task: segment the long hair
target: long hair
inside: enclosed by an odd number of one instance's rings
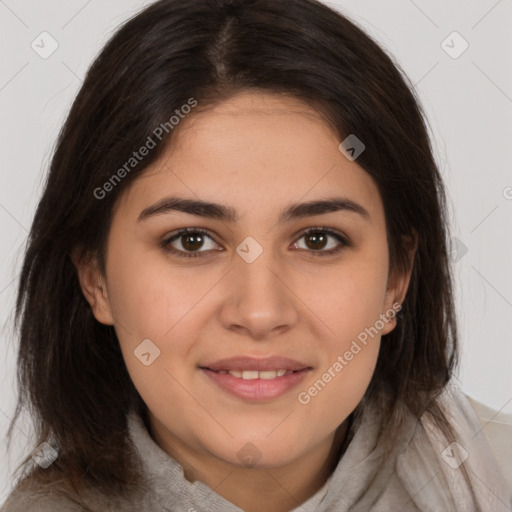
[[[376,182],[384,204],[391,272],[408,270],[408,241],[415,235],[417,243],[410,284],[396,328],[383,338],[375,373],[358,411],[377,400],[383,389],[390,398],[385,414],[398,422],[397,403],[404,404],[419,417],[424,411],[449,428],[435,400],[448,382],[456,361],[457,335],[448,250],[446,201],[442,180],[433,156],[425,117],[411,84],[398,64],[358,26],[336,11],[314,0],[159,0],[126,22],[110,39],[91,66],[58,137],[46,182],[29,234],[19,284],[15,315],[20,341],[18,360],[19,400],[9,434],[23,406],[31,410],[39,444],[53,437],[59,444],[59,457],[51,467],[78,488],[84,481],[114,493],[137,481],[137,469],[132,465],[126,414],[133,408],[144,416],[146,409],[127,372],[114,329],[96,321],[80,287],[71,254],[96,255],[104,272],[106,243],[116,199],[172,142],[173,131],[168,119],[193,97],[198,112],[246,90],[292,95],[315,107],[341,141],[353,133],[366,145],[357,162]],[[161,125],[166,126],[156,147],[141,161],[124,173],[118,171]]]

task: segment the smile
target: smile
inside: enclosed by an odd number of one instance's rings
[[[258,402],[262,402],[278,398],[288,393],[301,384],[312,369],[306,368],[299,370],[286,370],[284,369],[259,371],[255,370],[212,370],[208,368],[200,368],[200,371],[208,378],[208,382],[214,385],[214,388],[231,396],[234,396],[245,401]]]
[[[267,380],[273,379],[279,377],[283,377],[284,375],[293,373],[293,370],[280,369],[276,370],[263,370],[259,371],[249,370],[240,371],[236,370],[221,370],[216,373],[223,374],[229,374],[237,378],[248,380],[260,379]]]

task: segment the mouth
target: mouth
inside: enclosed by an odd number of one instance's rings
[[[214,384],[216,388],[243,400],[261,402],[280,397],[290,391],[301,383],[312,369],[312,367],[304,363],[283,357],[271,357],[264,359],[252,358],[241,356],[227,359],[199,366],[202,373],[208,377],[208,382]]]
[[[209,368],[201,368],[204,369],[214,371],[219,374],[228,374],[236,378],[247,380],[253,380],[257,379],[268,380],[279,378],[298,372],[303,370],[288,370],[284,369],[272,370],[223,370],[216,371]]]

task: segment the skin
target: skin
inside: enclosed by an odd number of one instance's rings
[[[404,299],[411,274],[390,276],[384,207],[374,180],[354,161],[350,161],[337,149],[341,141],[311,107],[294,98],[245,91],[208,110],[192,114],[182,121],[165,155],[119,196],[108,241],[105,275],[101,275],[93,258],[76,264],[83,291],[98,321],[115,327],[130,376],[149,409],[152,436],[159,446],[184,466],[187,480],[200,480],[245,511],[285,512],[305,501],[323,485],[339,459],[339,450],[346,431],[346,420],[362,398],[374,373],[381,337],[397,326],[394,318],[305,406],[296,399],[299,392],[309,389],[348,349],[358,335]],[[304,362],[313,368],[301,385],[273,401],[255,403],[236,398],[219,389],[198,369],[198,365],[235,355],[265,356],[282,354]],[[140,212],[170,194],[219,203],[236,209],[240,219],[233,223],[172,211],[138,221]],[[331,212],[277,224],[279,213],[291,203],[325,199],[340,195],[362,205],[369,214],[369,219],[350,211]],[[199,258],[180,257],[167,252],[158,244],[181,228],[207,229]],[[323,244],[311,245],[311,236],[301,236],[304,229],[323,226],[348,238],[351,243],[336,254],[323,256],[317,253],[341,245],[331,234]],[[161,350],[160,356],[146,367],[133,353],[143,339],[150,339]],[[256,239],[264,252],[249,264],[235,250],[248,235]],[[246,467],[236,454],[250,441],[262,456],[254,467]],[[171,243],[176,250],[186,251],[186,236]]]

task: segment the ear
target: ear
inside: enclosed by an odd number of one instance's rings
[[[407,266],[406,270],[401,272],[397,270],[388,276],[388,284],[384,304],[384,310],[382,314],[389,318],[381,332],[381,336],[387,334],[395,328],[397,323],[396,315],[401,308],[408,289],[414,265],[414,258],[416,253],[418,241],[417,233],[403,238],[403,243],[407,251]]]
[[[76,249],[72,254],[71,258],[74,265],[76,267],[81,289],[84,296],[90,305],[95,318],[101,323],[107,325],[114,325],[111,306],[108,296],[105,278],[101,274],[96,257],[89,255],[79,254]]]

